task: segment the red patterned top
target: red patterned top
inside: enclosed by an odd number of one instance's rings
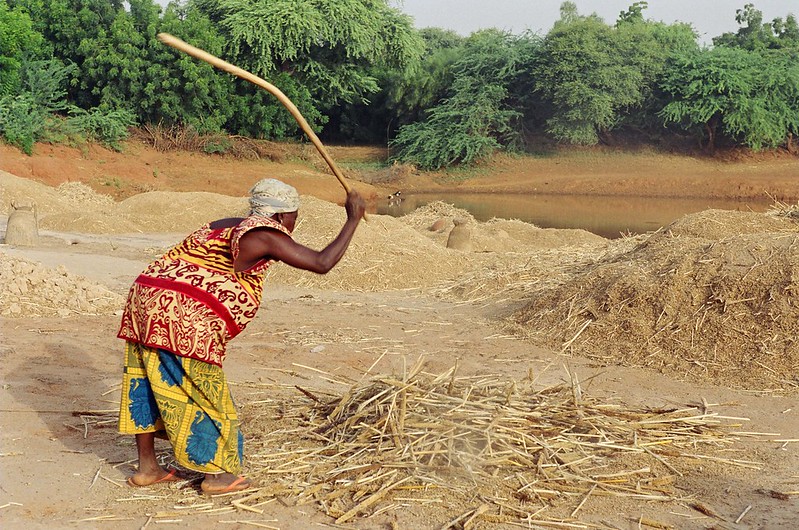
[[[274,260],[263,260],[248,270],[236,273],[233,268],[234,259],[238,255],[240,238],[250,230],[263,227],[273,228],[290,235],[289,231],[274,219],[258,216],[250,216],[234,227],[213,229],[206,225],[194,232],[160,258],[151,263],[139,276],[131,287],[117,337],[152,347],[165,349],[178,355],[221,366],[224,359],[227,342],[240,333],[254,317],[260,305],[265,272]]]

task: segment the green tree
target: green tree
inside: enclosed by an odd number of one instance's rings
[[[738,47],[753,51],[787,48],[799,49],[799,28],[796,17],[790,13],[785,19],[776,18],[769,22],[764,22],[762,12],[754,7],[754,4],[748,3],[741,9],[736,10],[736,21],[740,27],[736,32],[728,32],[712,39],[715,46]]]
[[[222,56],[225,41],[207,15],[191,4],[182,5],[174,2],[169,4],[160,18],[151,0],[131,0],[131,12],[136,28],[141,33],[146,58],[139,84],[140,89],[132,94],[135,109],[142,122],[187,125],[202,133],[219,131],[226,127],[234,112],[234,78],[215,69],[210,65],[164,45],[157,40],[157,33],[164,32],[172,34],[214,55]]]
[[[94,50],[82,44],[85,40],[97,39],[102,34],[107,34],[118,13],[124,11],[123,0],[9,0],[24,9],[31,15],[35,29],[41,32],[51,47],[53,56],[64,62],[79,65],[69,82],[69,100],[84,108],[89,108],[99,104],[99,98],[81,82],[83,72],[82,65],[92,58]]]
[[[121,149],[119,141],[127,137],[129,127],[135,125],[135,118],[132,113],[123,109],[103,109],[95,108],[84,110],[68,103],[66,95],[67,79],[78,69],[73,65],[64,65],[56,59],[30,61],[24,59],[20,68],[21,85],[18,95],[0,97],[0,134],[10,143],[17,146],[29,155],[33,152],[34,143],[38,141],[63,141],[67,139],[90,139],[116,149]]]
[[[555,22],[555,26],[565,24],[569,24],[588,18],[579,14],[576,3],[569,1],[565,1],[561,3],[559,10],[560,15],[559,19]],[[594,15],[590,17],[601,21],[598,16]]]
[[[270,94],[247,83],[240,82],[235,86],[231,100],[232,115],[226,127],[228,131],[241,135],[262,138],[284,139],[297,137],[301,133],[298,125],[285,108]],[[281,72],[269,80],[283,92],[295,105],[309,124],[317,129],[327,122],[327,116],[322,114],[320,107],[308,91],[298,84],[289,72]]]
[[[456,81],[453,87],[454,96],[431,110],[426,120],[402,127],[392,144],[398,151],[394,159],[401,162],[414,164],[425,169],[438,169],[458,164],[468,165],[478,160],[486,158],[502,147],[497,136],[510,136],[514,132],[509,123],[518,117],[518,113],[501,109],[501,103],[507,92],[499,85],[474,85],[473,79],[463,78]]]
[[[18,147],[28,154],[32,154],[34,143],[44,137],[53,120],[53,114],[65,110],[69,107],[66,100],[66,79],[76,69],[73,65],[65,66],[57,60],[23,60],[19,67],[20,86],[16,93],[0,98],[0,134],[10,143]]]
[[[646,6],[646,2],[637,2],[631,7],[637,15],[633,17],[627,17],[622,13],[616,23],[614,30],[615,50],[621,62],[640,73],[640,82],[637,87],[637,100],[634,104],[617,108],[615,129],[625,129],[638,135],[644,135],[652,141],[658,141],[664,133],[658,113],[666,103],[663,92],[659,88],[659,79],[667,64],[670,56],[675,53],[695,51],[699,49],[694,31],[689,24],[681,23],[668,24],[643,19],[641,12]]]
[[[417,66],[405,69],[392,69],[388,71],[394,74],[393,78],[387,76],[382,86],[387,87],[387,104],[393,111],[393,117],[397,127],[418,120],[424,111],[432,107],[444,98],[449,88],[454,81],[454,65],[464,56],[466,39],[452,31],[435,28],[425,28],[419,32],[425,44],[425,49]]]
[[[80,88],[86,93],[91,95],[90,101],[105,108],[124,108],[132,110],[134,98],[140,87],[147,61],[144,36],[135,28],[133,16],[125,11],[120,11],[108,28],[99,28],[96,35],[82,39],[77,50],[85,58],[81,66]]]
[[[545,37],[535,71],[536,89],[551,105],[551,115],[547,122],[547,132],[558,140],[574,144],[592,145],[607,137],[608,133],[638,114],[640,122],[652,99],[658,74],[664,68],[669,53],[675,50],[696,48],[695,36],[689,26],[684,24],[670,25],[643,20],[642,10],[646,7],[646,2],[636,2],[627,13],[623,11],[615,27],[609,26],[596,16],[580,17],[566,9],[567,18],[560,20]]]
[[[793,55],[788,53],[760,53],[738,48],[717,47],[694,52],[676,55],[664,75],[662,87],[673,99],[660,112],[665,123],[676,123],[688,130],[696,131],[707,149],[714,150],[719,136],[723,135],[756,149],[781,145],[799,132],[799,67]]]
[[[772,25],[778,39],[783,47],[796,49],[799,48],[799,23],[793,14],[788,14],[784,20],[780,18],[775,18]]]
[[[499,149],[513,149],[519,146],[521,139],[520,123],[522,116],[519,97],[509,89],[520,84],[520,79],[530,75],[526,69],[531,40],[530,36],[515,37],[497,30],[486,30],[472,34],[466,41],[462,58],[453,66],[455,79],[447,97],[441,103],[430,109],[425,120],[401,127],[392,145],[396,150],[395,160],[414,164],[427,169],[436,169],[457,164],[467,165],[489,156]]]
[[[217,25],[226,40],[225,56],[229,61],[272,82],[288,95],[293,94],[298,99],[294,102],[312,126],[318,129],[323,117],[311,107],[326,109],[339,104],[364,100],[379,89],[371,67],[385,66],[401,68],[417,62],[422,50],[422,42],[407,16],[389,6],[387,0],[192,0]],[[267,135],[269,127],[289,131],[299,130],[285,111],[270,113],[274,118],[284,117],[284,124],[268,124],[260,120],[254,123],[250,115],[237,112],[232,120],[233,128],[258,136]],[[253,95],[252,89],[236,89],[244,99]],[[246,112],[246,103],[238,107]]]
[[[338,104],[324,111],[331,119],[329,124],[325,126],[323,137],[337,141],[349,141],[357,143],[387,143],[393,138],[400,127],[423,119],[424,113],[437,104],[445,97],[454,80],[453,66],[462,55],[465,38],[452,31],[435,28],[423,28],[419,33],[426,46],[418,64],[410,64],[403,67],[381,66],[372,68],[370,73],[377,81],[379,91],[357,102]]]
[[[648,6],[648,2],[644,1],[638,1],[640,2],[635,2],[625,11],[620,12],[616,25],[618,26],[623,24],[644,22],[644,17],[643,12]]]
[[[19,6],[10,8],[5,0],[0,0],[0,97],[17,93],[20,88],[20,69],[23,59],[27,55],[33,57],[39,56],[43,43],[43,36],[33,29],[33,24],[28,14]]]
[[[756,86],[747,112],[737,113],[727,121],[729,128],[735,136],[748,146],[758,150],[762,148],[774,148],[785,144],[792,150],[792,139],[799,134],[799,62],[796,54],[780,50],[764,54],[765,61],[758,70],[755,78]]]
[[[191,127],[199,133],[218,132],[227,127],[236,127],[230,122],[239,105],[235,91],[235,78],[217,70],[212,66],[162,44],[156,37],[159,32],[170,33],[215,55],[223,56],[226,39],[217,30],[206,14],[191,3],[170,2],[163,13],[154,0],[130,0],[130,12],[120,11],[107,31],[99,31],[95,37],[83,39],[81,51],[88,57],[83,64],[82,87],[92,94],[91,104],[107,110],[121,108],[133,110],[140,122]],[[254,116],[258,112],[257,99],[246,106]],[[255,92],[248,86],[249,94]]]
[[[197,9],[175,3],[169,4],[162,17],[160,7],[152,0],[130,0],[130,11],[118,11],[108,28],[99,28],[96,33],[81,40],[78,51],[84,58],[79,83],[80,89],[89,96],[80,100],[86,108],[96,108],[98,112],[112,113],[118,110],[133,112],[139,122],[189,126],[201,133],[220,131],[233,114],[234,105],[231,101],[233,86],[232,78],[215,70],[212,66],[161,44],[155,36],[162,31],[174,34],[214,54],[222,53],[224,42],[207,17]],[[85,124],[91,122],[84,117]],[[86,107],[87,102],[94,107]]]

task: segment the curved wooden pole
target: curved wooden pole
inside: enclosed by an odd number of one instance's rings
[[[292,115],[317,149],[347,193],[351,192],[350,188],[339,169],[307,122],[296,107],[285,94],[276,87],[259,77],[247,71],[233,65],[217,57],[191,45],[168,33],[160,33],[156,36],[162,43],[184,52],[213,66],[250,82],[266,90],[275,96],[287,109]]]

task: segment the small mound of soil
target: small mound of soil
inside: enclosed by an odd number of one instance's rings
[[[36,206],[39,228],[47,230],[104,234],[115,234],[153,232],[189,232],[208,222],[221,218],[247,215],[247,203],[245,198],[206,192],[174,192],[154,191],[138,194],[119,202],[107,195],[99,194],[81,182],[66,182],[54,188],[0,171],[0,213],[9,215],[11,200],[23,199],[32,201]]]
[[[138,231],[149,232],[191,232],[204,224],[221,218],[246,216],[248,212],[248,204],[246,198],[229,196],[206,192],[184,192],[180,193],[159,191],[152,191],[132,196],[118,203],[115,213],[118,217],[129,220],[136,226]]]
[[[381,215],[370,215],[368,220],[361,223],[345,255],[336,267],[324,276],[278,264],[269,270],[269,280],[306,287],[369,292],[386,290],[424,288],[432,286],[444,280],[455,278],[471,264],[469,255],[448,249],[411,226],[405,219]],[[303,196],[298,223],[293,235],[295,240],[317,250],[324,248],[339,232],[346,218],[344,208],[312,197]]]

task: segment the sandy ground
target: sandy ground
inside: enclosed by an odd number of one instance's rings
[[[629,367],[565,353],[509,332],[502,319],[515,303],[463,303],[417,289],[367,290],[323,289],[274,281],[268,290],[261,311],[246,332],[231,344],[226,369],[246,421],[256,402],[272,399],[303,401],[293,386],[330,389],[334,380],[360,380],[366,372],[392,374],[424,356],[429,372],[442,373],[457,363],[460,374],[497,374],[518,380],[533,372],[542,386],[567,381],[574,373],[592,395],[632,407],[706,408],[739,424],[732,442],[715,455],[743,463],[729,466],[712,460],[681,461],[671,474],[678,494],[668,502],[596,495],[586,501],[568,526],[494,523],[475,517],[468,528],[654,528],[793,529],[799,523],[799,414],[795,390],[744,389],[683,378],[651,368]],[[0,317],[0,422],[0,520],[4,528],[137,528],[210,526],[216,528],[440,528],[481,504],[479,487],[470,504],[430,503],[422,506],[395,501],[395,509],[337,525],[318,503],[300,503],[290,495],[277,495],[256,510],[235,509],[229,497],[209,499],[200,495],[194,482],[178,488],[130,489],[124,481],[133,471],[134,441],[116,434],[114,419],[121,368],[121,342],[115,338],[119,316],[74,314],[67,316]],[[615,194],[648,188],[658,195],[749,196],[766,192],[787,201],[799,199],[799,164],[795,159],[713,162],[662,155],[593,154],[558,160],[531,160],[525,170],[506,160],[493,176],[462,184],[440,177],[400,175],[392,182],[410,190],[454,185],[499,192],[551,185],[575,193],[596,193],[612,181]],[[337,182],[305,161],[232,161],[198,155],[156,153],[135,144],[125,156],[92,148],[89,152],[41,146],[32,158],[5,147],[0,150],[0,169],[51,186],[67,181],[81,181],[121,199],[148,190],[207,191],[242,197],[251,182],[266,174],[286,178],[304,193],[335,201],[343,199]],[[54,270],[60,266],[121,296],[156,250],[180,239],[182,232],[107,235],[42,229],[40,243],[31,247],[0,245],[3,256],[31,260]],[[356,182],[356,187],[379,198],[384,190],[367,182]],[[369,153],[341,150],[338,158],[375,156]],[[378,502],[363,515],[372,514],[382,506]],[[167,445],[160,445],[164,458],[168,458]]]

